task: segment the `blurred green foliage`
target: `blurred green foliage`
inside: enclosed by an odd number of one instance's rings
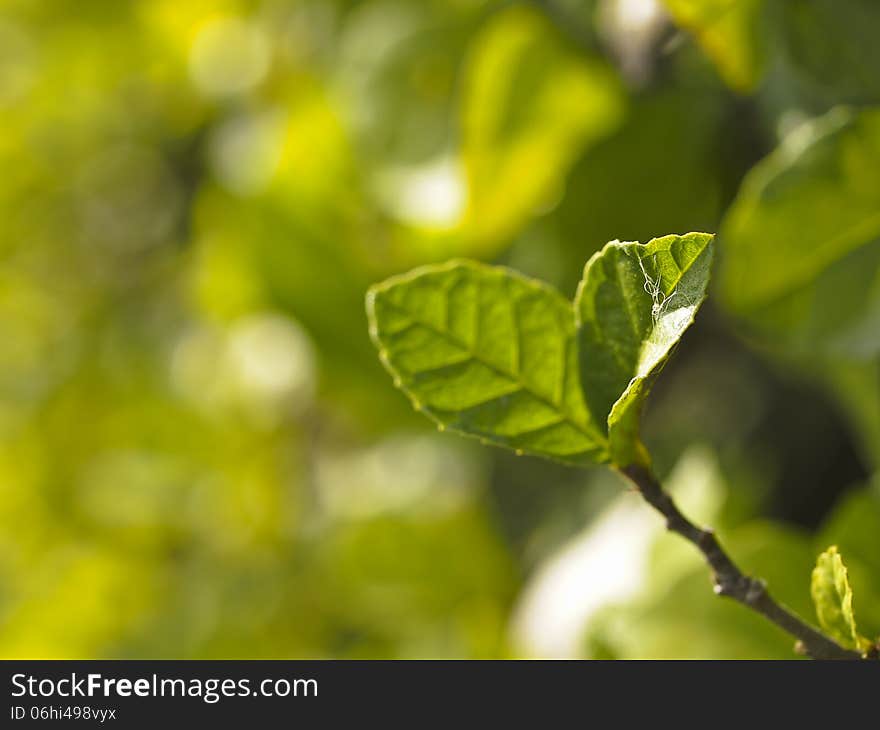
[[[765,72],[768,52],[764,21],[764,0],[663,0],[664,4],[676,22],[693,34],[704,51],[716,64],[720,74],[733,88],[744,91],[752,90],[758,83]]]
[[[746,567],[766,576],[779,597],[810,619],[809,576],[818,551],[837,543],[846,561],[863,634],[880,632],[877,488],[866,486],[880,459],[876,139],[878,9],[873,0],[724,3],[639,0],[546,0],[532,3],[479,0],[126,0],[3,0],[0,12],[0,657],[288,657],[507,656],[585,653],[619,656],[790,656],[789,639],[711,595],[704,568],[655,531],[650,513],[603,533],[603,516],[628,497],[603,473],[541,464],[428,430],[380,369],[370,345],[362,303],[368,284],[412,266],[461,255],[510,265],[573,293],[585,261],[609,239],[644,240],[673,231],[718,230],[719,289],[690,332],[648,406],[645,439],[663,473],[675,468],[693,494],[716,482],[714,521]],[[554,565],[590,537],[565,581],[547,582]],[[705,469],[683,468],[680,456],[691,443],[703,446]],[[594,607],[555,624],[554,612],[590,603]],[[612,544],[621,560],[591,560]],[[628,593],[610,590],[628,575]]]

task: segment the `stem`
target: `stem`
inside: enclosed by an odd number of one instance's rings
[[[694,545],[703,555],[713,572],[714,590],[717,595],[729,597],[762,615],[796,638],[806,654],[813,659],[861,659],[860,654],[842,647],[803,621],[771,597],[763,580],[744,575],[723,549],[712,531],[696,526],[685,517],[649,470],[637,465],[631,465],[620,470],[636,487],[644,499],[666,518],[667,529],[680,535]]]

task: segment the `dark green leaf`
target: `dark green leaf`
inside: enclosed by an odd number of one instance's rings
[[[786,47],[788,61],[796,68],[799,75],[813,84],[830,99],[849,102],[866,102],[880,100],[880,46],[877,42],[877,29],[880,22],[880,4],[875,0],[783,0],[774,9],[780,10],[778,26],[783,37],[779,39]]]

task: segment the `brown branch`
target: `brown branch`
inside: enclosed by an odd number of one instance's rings
[[[700,550],[713,572],[715,594],[733,599],[762,615],[796,638],[806,654],[815,659],[861,659],[859,653],[844,648],[803,621],[771,597],[763,580],[744,575],[723,549],[712,531],[696,526],[685,517],[649,470],[639,466],[633,465],[620,470],[634,484],[644,499],[666,518],[667,529],[682,536]]]

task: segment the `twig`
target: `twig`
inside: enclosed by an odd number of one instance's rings
[[[729,597],[762,615],[796,638],[806,654],[813,659],[861,659],[860,654],[842,647],[803,621],[771,597],[763,580],[744,575],[723,549],[712,531],[696,526],[684,516],[650,471],[642,467],[633,465],[622,469],[622,473],[633,482],[644,499],[666,518],[667,529],[680,535],[693,544],[702,554],[714,573],[714,590],[717,595]]]

